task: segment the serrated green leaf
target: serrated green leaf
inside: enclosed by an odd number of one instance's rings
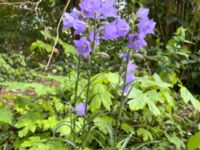
[[[133,131],[133,127],[126,123],[122,123],[121,125],[121,129],[127,133],[132,133]]]
[[[2,107],[0,107],[0,123],[3,123],[12,124],[12,112],[4,106]]]
[[[194,150],[198,148],[200,148],[200,132],[197,133],[189,138],[189,140],[187,146],[188,150]]]
[[[101,104],[103,104],[103,106],[104,106],[106,110],[110,111],[110,106],[112,105],[111,96],[111,95],[108,90],[106,86],[102,84],[96,83],[98,84],[93,85],[91,90],[90,93],[91,102],[90,105],[91,111],[95,112],[96,110],[100,109]]]
[[[134,99],[129,101],[128,100],[129,108],[132,110],[139,110],[144,108],[146,104],[147,97],[141,90],[134,88],[133,88],[130,93],[129,96],[129,98]]]
[[[143,141],[152,140],[153,140],[153,136],[152,136],[151,132],[150,132],[147,130],[143,128],[139,128],[137,131],[137,135],[143,137]]]
[[[90,104],[90,108],[92,112],[94,112],[100,109],[101,105],[101,99],[97,98],[93,98]]]
[[[154,80],[155,80],[157,85],[162,88],[165,88],[172,87],[170,84],[163,81],[161,79],[159,75],[155,73],[153,76]]]
[[[159,92],[156,91],[158,90],[152,90],[148,91],[145,93],[148,98],[151,99],[152,103],[153,102],[161,101],[162,97],[161,99],[161,93]]]
[[[147,104],[149,108],[150,111],[156,116],[161,115],[161,113],[159,109],[155,104],[154,101],[153,103],[151,99],[149,99],[148,101],[147,99]]]
[[[68,44],[59,38],[57,40],[55,36],[54,38],[50,33],[42,31],[43,32],[41,32],[44,37],[51,39],[55,42],[56,41],[58,41],[58,45],[59,44],[64,48],[64,52],[67,57],[71,54],[74,56],[77,56],[77,53],[75,47],[72,45]]]
[[[13,90],[15,89],[23,91],[23,92],[29,89],[34,89],[34,91],[35,91],[37,95],[42,96],[40,95],[45,95],[49,93],[54,94],[56,93],[56,87],[44,86],[43,84],[37,83],[32,83],[16,82],[4,82],[0,83],[0,85],[5,86],[6,86],[6,89],[9,90]]]
[[[173,97],[171,96],[168,89],[161,89],[161,92],[165,98],[168,104],[172,107],[174,107],[176,104]]]
[[[181,87],[180,92],[181,96],[186,104],[187,103],[188,103],[190,100],[193,106],[196,110],[200,111],[200,103],[190,92],[186,87]]]
[[[16,128],[21,129],[19,132],[19,136],[22,137],[27,135],[29,130],[30,131],[33,133],[34,133],[37,127],[37,121],[43,119],[43,116],[38,112],[29,112],[27,113],[21,117],[20,117],[18,121],[15,125]]]
[[[39,143],[41,140],[42,139],[38,136],[33,136],[31,137],[30,137],[25,141],[22,143],[21,147],[30,147],[35,143]]]
[[[192,99],[194,99],[190,92],[186,89],[188,88],[182,87],[181,86],[180,92],[181,96],[186,104]]]
[[[37,40],[37,41],[31,44],[30,49],[32,51],[36,49],[37,47],[42,54],[44,50],[45,51],[49,53],[51,52],[52,48],[52,46],[51,45],[40,40]]]
[[[114,123],[114,122],[113,118],[112,118],[108,116],[102,116],[104,117],[99,117],[94,119],[94,123],[96,127],[97,126],[99,129],[100,130],[106,134],[108,133],[108,131],[109,127],[113,125]]]
[[[122,80],[119,74],[117,73],[108,73],[108,80],[112,85],[117,86],[118,85],[121,80],[122,82]]]
[[[183,141],[175,135],[173,135],[169,137],[168,136],[168,140],[175,145],[177,149],[181,149],[182,146],[184,148],[185,147]]]

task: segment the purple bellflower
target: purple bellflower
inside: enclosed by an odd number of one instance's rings
[[[84,17],[89,18],[97,18],[104,19],[108,17],[115,17],[117,16],[117,12],[118,12],[116,8],[114,6],[115,0],[83,0],[80,4],[81,11]]]
[[[148,18],[149,13],[149,9],[145,8],[140,8],[136,14],[137,17],[141,19],[145,19]]]
[[[154,34],[154,29],[156,24],[153,19],[149,19],[148,17],[149,11],[150,10],[146,8],[142,8],[140,9],[139,9],[136,15],[139,19],[138,29],[140,34],[144,34],[145,37],[147,34]]]
[[[64,13],[63,20],[63,28],[66,29],[72,27],[73,25],[74,18],[68,13]]]
[[[70,14],[70,16],[71,16],[75,19],[79,19],[80,13],[80,11],[75,8],[74,8]]]
[[[86,28],[85,22],[84,22],[80,20],[74,20],[73,25],[74,30],[75,29],[74,35],[75,33],[75,35],[80,34],[84,32],[85,32]]]
[[[124,92],[127,93],[128,93],[129,90],[132,82],[134,79],[134,74],[130,73],[129,72],[126,76],[126,85],[124,89]]]
[[[137,53],[139,51],[141,47],[148,45],[147,44],[144,38],[145,38],[143,34],[130,34],[129,36],[129,40],[128,47],[130,48],[134,48]]]
[[[112,22],[111,23],[107,22],[105,26],[103,37],[103,39],[108,40],[114,40],[120,37],[124,37],[126,36],[130,29],[130,28],[127,22],[124,20],[118,17],[119,18],[117,18]]]
[[[79,19],[79,11],[76,9],[72,9],[74,10],[70,13],[64,13],[63,20],[63,29],[65,29],[73,27],[75,30],[75,36],[76,34],[80,34],[82,33],[86,30],[86,26],[85,22]]]
[[[74,40],[74,43],[76,47],[76,49],[79,55],[84,56],[82,57],[87,58],[91,51],[92,51],[90,43],[86,38],[87,37],[83,37],[79,40]]]
[[[127,67],[127,71],[128,73],[133,72],[136,70],[136,65],[132,63],[134,62],[130,61],[129,60]]]
[[[75,110],[78,117],[79,116],[84,116],[85,115],[86,103],[87,102],[84,102],[76,106]]]
[[[140,33],[145,35],[150,34],[154,34],[154,29],[156,24],[153,19],[149,19],[148,18],[144,19],[141,19],[138,25],[138,28]]]
[[[83,0],[80,4],[81,11],[84,17],[89,18],[96,18],[100,15],[101,11],[101,4],[102,0]]]
[[[118,37],[117,33],[117,29],[115,23],[116,22],[110,22],[112,23],[107,22],[105,25],[104,34],[103,35],[103,39],[108,40],[114,40]]]
[[[101,4],[102,10],[101,9],[103,17],[103,18],[112,17],[117,17],[118,10],[114,7],[115,1],[116,0],[102,0],[102,6]]]
[[[115,21],[116,29],[117,29],[117,33],[116,34],[120,37],[125,37],[129,31],[130,29],[130,28],[127,22],[124,20],[118,17]]]

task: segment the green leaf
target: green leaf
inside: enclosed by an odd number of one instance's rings
[[[33,82],[33,83],[16,82],[3,82],[1,83],[0,84],[1,85],[6,86],[6,89],[9,90],[21,90],[23,92],[29,89],[34,89],[34,91],[35,91],[37,95],[42,96],[40,95],[45,95],[49,93],[54,94],[56,93],[56,87],[45,86],[42,84]]]
[[[106,110],[110,111],[110,106],[112,105],[111,96],[111,95],[108,90],[106,86],[102,84],[96,83],[98,84],[94,84],[91,89],[90,94],[91,101],[90,106],[91,111],[94,112],[100,109],[101,103],[102,103],[105,108],[106,108]]]
[[[148,105],[150,111],[156,116],[161,115],[161,113],[157,106],[156,106],[154,102],[153,104],[153,102],[150,98],[147,102],[147,106]]]
[[[39,127],[43,128],[44,132],[45,131],[49,129],[54,129],[56,125],[57,125],[59,121],[57,120],[56,116],[50,116],[52,117],[48,117],[48,119],[43,120],[39,120],[35,123],[37,123]]]
[[[129,107],[131,110],[139,110],[144,108],[146,104],[147,97],[141,90],[134,88],[133,88],[130,93],[128,98],[133,99],[133,100],[128,101]]]
[[[99,117],[94,119],[94,123],[96,127],[97,126],[99,129],[100,130],[106,134],[108,133],[108,131],[109,127],[113,125],[114,123],[114,122],[113,118],[112,118],[108,116],[102,116],[104,117]]]
[[[76,55],[77,57],[77,53],[75,47],[72,45],[68,44],[60,39],[59,37],[58,39],[58,44],[59,44],[64,48],[64,52],[67,57],[71,54],[74,56],[74,59]],[[51,39],[55,42],[56,41],[56,37],[53,37],[50,33],[42,31],[43,32],[41,32],[44,37]]]
[[[0,107],[0,123],[3,123],[12,124],[12,112],[9,110],[4,106],[2,107]]]
[[[143,141],[152,140],[153,140],[153,136],[152,136],[151,132],[150,132],[147,130],[143,128],[139,128],[137,131],[137,135],[140,136],[144,137],[143,138]]]
[[[33,134],[34,133],[37,127],[37,121],[43,119],[43,116],[38,112],[31,112],[31,111],[27,113],[20,117],[18,121],[15,125],[16,128],[21,129],[18,134],[19,134],[19,137],[23,137],[27,135],[30,130]]]
[[[198,148],[200,148],[200,132],[197,133],[189,138],[189,140],[187,146],[188,150],[194,150]]]
[[[56,150],[54,149],[59,150],[64,150],[67,148],[64,148],[64,146],[61,141],[53,140],[45,139],[41,139],[41,137],[39,136],[34,136],[30,137],[23,142],[20,146],[21,149],[24,148],[32,150]]]
[[[51,45],[39,40],[37,40],[37,41],[31,44],[30,49],[32,51],[36,49],[37,47],[39,49],[40,53],[44,53],[45,50],[46,52],[50,53],[52,49],[52,46]]]
[[[187,103],[190,101],[195,109],[199,111],[200,111],[200,103],[190,92],[186,87],[181,87],[180,92],[181,96],[186,104]]]
[[[168,137],[168,140],[176,146],[176,149],[181,149],[182,146],[184,149],[185,146],[182,140],[175,135],[171,135],[173,136]]]
[[[101,105],[101,99],[97,98],[93,98],[90,104],[90,108],[92,112],[95,112],[100,109]],[[96,97],[96,96],[95,95],[95,97]]]
[[[156,91],[158,90],[151,90],[149,91],[148,91],[145,93],[148,98],[152,100],[151,101],[155,103],[155,102],[160,101],[162,102],[161,98],[162,100],[161,93],[159,92]]]
[[[33,137],[29,137],[28,140],[24,141],[21,146],[22,147],[31,147],[33,144],[38,143],[42,140],[41,139],[39,136],[31,136]]]
[[[108,73],[108,80],[112,85],[117,86],[118,85],[121,80],[122,82],[122,80],[119,74],[117,73]]]
[[[127,133],[132,133],[133,131],[133,127],[130,125],[126,123],[122,123],[121,125],[121,129]]]
[[[68,135],[66,136],[70,135],[71,129],[71,123],[70,125],[71,121],[71,118],[68,117],[66,118],[62,121],[59,122],[54,129],[56,131],[54,132],[60,133],[60,136],[64,136]]]
[[[170,94],[169,91],[170,93],[169,89],[161,89],[161,92],[165,98],[168,104],[172,107],[174,107],[176,104],[173,98]]]
[[[173,86],[161,80],[160,76],[159,75],[155,73],[153,76],[154,80],[155,80],[157,85],[162,88],[166,88],[171,87]]]
[[[183,87],[181,87],[180,92],[181,96],[186,104],[192,99],[193,99],[193,97],[189,91],[188,92],[187,88]]]

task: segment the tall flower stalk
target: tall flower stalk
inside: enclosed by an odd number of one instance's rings
[[[76,106],[77,101],[78,89],[79,82],[80,70],[80,55],[78,58],[77,71],[77,73],[75,87],[75,92],[74,103],[75,108]],[[76,130],[75,132],[76,128],[76,116],[75,118],[74,116],[72,125],[73,127],[73,133],[74,131],[73,138],[73,142],[77,141],[76,140],[75,137],[76,139]]]
[[[89,94],[91,83],[92,71],[92,67],[93,55],[95,51],[95,47],[96,31],[96,19],[94,19],[94,27],[95,27],[93,31],[94,32],[93,35],[93,41],[91,41],[92,49],[89,60],[88,59],[89,72],[87,87],[86,95],[86,99],[85,104],[86,102],[85,109],[85,114],[83,122],[83,127],[82,132],[83,134],[86,130],[86,121],[87,111],[88,107],[87,106],[89,98]],[[83,143],[84,139],[84,137],[82,134],[82,150],[84,149],[84,141]]]
[[[120,38],[128,38],[129,40],[127,46],[129,50],[128,54],[124,60],[125,62],[125,74],[123,78],[122,89],[120,99],[119,113],[117,119],[117,123],[115,127],[116,133],[121,123],[123,109],[126,103],[132,86],[134,81],[134,74],[136,66],[130,59],[131,49],[134,49],[137,53],[143,47],[147,45],[145,39],[146,35],[154,33],[155,22],[148,17],[149,10],[144,8],[140,9],[136,15],[139,21],[138,26],[138,30],[131,34],[129,33],[131,29],[126,21],[120,17],[117,8],[115,8],[115,0],[83,0],[80,4],[80,11],[73,9],[73,11],[64,15],[63,22],[63,29],[72,28],[75,30],[74,35],[80,35],[80,39],[74,40],[74,44],[79,55],[78,65],[77,70],[77,75],[75,85],[75,93],[74,104],[77,116],[83,117],[82,136],[82,142],[81,149],[84,149],[84,133],[87,131],[86,126],[88,110],[88,105],[91,85],[92,69],[93,57],[95,49],[95,45],[99,45],[101,40],[105,40],[114,41]],[[77,106],[78,96],[77,98],[79,84],[80,68],[80,61],[81,57],[84,59],[88,59],[88,69],[86,89],[86,94],[85,101]],[[73,137],[73,141],[76,142],[76,116],[72,122],[74,134]],[[89,34],[88,33],[87,23],[91,22],[93,23],[90,27],[93,27]],[[114,142],[117,140],[115,138]],[[118,3],[119,6],[119,0]]]

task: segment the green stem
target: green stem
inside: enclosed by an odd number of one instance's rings
[[[89,60],[89,65],[88,63],[89,67],[89,73],[90,71],[88,78],[87,90],[86,94],[86,98],[85,103],[86,103],[85,112],[83,123],[82,138],[82,148],[81,149],[83,150],[84,148],[84,141],[83,143],[84,139],[83,133],[85,133],[86,127],[86,121],[87,111],[87,107],[89,96],[89,91],[91,83],[91,79],[92,65],[92,54],[91,52],[91,56]]]
[[[79,81],[80,71],[80,55],[78,58],[77,70],[77,74],[75,86],[75,92],[74,103],[74,107],[76,107],[77,100],[78,88]],[[75,129],[76,125],[76,117],[73,118],[73,124],[72,122],[73,126],[73,133],[74,131],[73,138],[73,142],[75,142],[76,138],[76,133]]]
[[[115,130],[115,134],[116,134],[120,124],[121,117],[125,102],[126,102],[126,98],[125,101],[123,98],[124,92],[126,85],[126,80],[127,70],[128,64],[130,57],[130,52],[131,48],[130,50],[129,48],[128,55],[125,68],[125,73],[123,83],[123,87],[121,93],[120,108],[119,114],[117,120],[117,122]],[[116,139],[113,141],[116,142]],[[115,137],[117,137],[116,135]]]
[[[88,84],[87,85],[86,98],[85,102],[86,104],[83,123],[82,136],[82,145],[81,149],[83,150],[84,148],[84,138],[83,133],[85,133],[86,127],[86,121],[87,111],[87,107],[89,96],[89,92],[91,83],[92,71],[92,66],[93,54],[95,50],[95,43],[96,33],[96,29],[94,29],[94,37],[93,42],[91,42],[92,47],[92,51],[90,56],[88,64],[89,68]],[[96,19],[94,19],[94,27],[96,24]]]

